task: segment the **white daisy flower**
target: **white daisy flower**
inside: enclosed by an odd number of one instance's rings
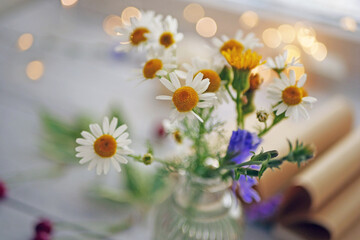
[[[295,67],[301,67],[303,66],[299,61],[300,58],[293,57],[290,62],[287,63],[286,61],[288,56],[288,52],[287,49],[284,53],[277,56],[274,59],[270,58],[267,59],[266,66],[274,70],[274,71],[281,72],[287,68],[292,66]]]
[[[221,54],[222,51],[226,51],[235,47],[235,48],[239,48],[245,51],[249,49],[252,50],[256,48],[263,47],[263,45],[258,38],[256,38],[254,33],[250,33],[245,36],[242,30],[238,30],[236,33],[234,38],[230,38],[226,35],[222,35],[221,38],[214,37],[212,40],[213,45],[217,48],[217,51]]]
[[[210,84],[206,92],[212,92],[216,94],[217,98],[216,103],[222,104],[224,101],[228,103],[228,98],[226,92],[225,85],[224,87],[225,82],[221,80],[219,75],[224,66],[220,61],[216,61],[217,58],[212,58],[211,60],[203,59],[199,57],[193,57],[192,60],[192,64],[184,63],[183,68],[187,71],[182,73],[180,77],[184,78],[189,72],[196,74],[200,72],[203,74],[203,78],[209,78]]]
[[[177,43],[181,41],[183,39],[183,35],[182,33],[178,33],[178,23],[177,19],[172,17],[173,16],[168,15],[163,21],[162,27],[158,27],[152,32],[148,34],[149,38],[151,39],[152,45],[153,46],[157,48],[166,49],[172,49],[176,48]]]
[[[134,17],[130,18],[130,25],[125,24],[125,25],[116,29],[116,31],[119,37],[120,44],[115,49],[116,51],[123,52],[121,51],[127,52],[132,49],[136,49],[140,51],[144,50],[144,48],[149,42],[148,38],[148,34],[152,33],[157,28],[161,27],[161,23],[160,21],[162,17],[161,15],[157,15],[152,11],[146,11],[148,12],[141,11],[141,17],[139,18]]]
[[[303,74],[297,82],[296,80],[295,71],[290,69],[289,78],[283,73],[280,74],[280,78],[275,78],[273,84],[269,86],[268,93],[268,98],[273,101],[274,104],[273,111],[276,111],[276,115],[279,115],[285,112],[285,116],[297,120],[300,116],[306,119],[309,119],[309,115],[307,109],[312,107],[312,104],[318,100],[316,98],[308,96],[307,92],[305,91],[303,87],[306,81],[307,75]]]
[[[205,93],[210,84],[209,79],[203,79],[203,74],[199,73],[194,77],[193,73],[189,72],[186,78],[186,82],[185,86],[181,86],[180,82],[178,78],[175,73],[169,73],[170,79],[162,78],[160,79],[161,83],[172,92],[173,92],[173,96],[161,95],[156,97],[156,99],[161,100],[165,100],[172,101],[175,107],[173,111],[170,116],[171,121],[177,120],[181,120],[187,117],[196,117],[200,122],[204,121],[192,110],[197,107],[200,108],[208,108],[213,106],[216,95],[210,92]]]
[[[159,77],[165,76],[169,73],[174,71],[178,72],[176,70],[177,66],[176,62],[176,58],[170,51],[166,51],[158,49],[150,48],[148,51],[147,57],[147,61],[142,64],[142,68],[136,70],[136,79],[146,80],[151,79],[155,79]]]
[[[114,117],[110,124],[108,118],[104,117],[102,129],[98,124],[90,124],[90,129],[91,133],[86,131],[81,132],[82,138],[76,139],[76,142],[81,145],[74,149],[78,152],[75,156],[81,158],[79,164],[84,164],[90,162],[87,170],[91,170],[96,167],[96,172],[98,175],[109,173],[111,163],[118,172],[122,171],[119,163],[125,164],[129,161],[124,157],[134,152],[127,146],[132,142],[128,138],[129,134],[125,132],[127,128],[125,124],[116,128],[118,121],[118,119]]]

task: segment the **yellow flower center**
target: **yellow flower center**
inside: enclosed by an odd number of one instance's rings
[[[292,105],[296,105],[302,102],[303,93],[302,89],[295,86],[290,86],[286,88],[285,88],[282,93],[282,98],[284,103],[291,106]]]
[[[175,43],[175,41],[173,37],[173,34],[170,32],[165,32],[160,36],[159,41],[159,43],[165,47],[166,48],[170,47],[171,45]]]
[[[207,92],[216,92],[219,90],[221,83],[221,79],[219,75],[215,71],[208,69],[204,69],[199,71],[195,74],[195,76],[200,72],[204,75],[203,78],[203,79],[208,78],[210,82],[210,84],[206,91]]]
[[[302,96],[305,97],[309,96],[306,90],[302,87],[300,88],[302,92]]]
[[[94,143],[94,149],[97,155],[98,155],[103,158],[107,158],[111,157],[116,153],[117,147],[117,143],[114,137],[110,135],[105,134],[98,138],[96,140]]]
[[[230,50],[234,48],[241,50],[239,51],[241,52],[244,48],[244,46],[238,41],[234,39],[229,39],[231,40],[226,41],[222,46],[220,49],[220,52]]]
[[[175,106],[179,112],[187,112],[192,110],[197,104],[199,100],[199,97],[196,91],[192,88],[188,86],[178,88],[173,95],[172,100]]]
[[[261,55],[258,55],[258,53],[254,51],[248,50],[244,52],[236,48],[233,48],[226,51],[221,52],[231,66],[241,70],[250,70],[254,68],[259,65],[263,64],[265,62],[260,62],[262,57]]]
[[[162,61],[159,59],[152,59],[148,61],[147,61],[144,66],[143,69],[143,74],[145,78],[150,79],[155,78],[156,76],[156,72],[161,69],[162,69],[163,65]]]
[[[145,41],[148,39],[145,36],[145,34],[150,32],[147,28],[141,27],[139,27],[134,30],[131,35],[130,38],[131,43],[136,46],[140,44],[140,43]]]

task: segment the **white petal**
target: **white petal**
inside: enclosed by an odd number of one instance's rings
[[[113,158],[111,158],[111,161],[113,165],[117,172],[121,172],[121,168],[119,163]]]
[[[108,174],[108,173],[110,169],[110,159],[104,159],[103,167],[104,169],[103,170],[104,174]]]
[[[78,152],[92,152],[93,150],[93,146],[79,146],[74,149]]]
[[[199,102],[197,105],[197,107],[202,108],[208,108],[214,105],[212,104],[214,103],[208,102]]]
[[[307,120],[311,118],[310,117],[307,111],[303,105],[301,103],[299,106],[298,104],[299,110],[299,112],[302,117]]]
[[[123,164],[127,164],[128,162],[128,160],[122,156],[118,154],[116,154],[115,156],[114,154],[114,159],[115,159],[119,162]]]
[[[176,70],[174,71],[177,76],[182,79],[186,79],[186,73],[184,71],[178,70]]]
[[[98,160],[97,167],[96,166],[96,171],[97,175],[101,175],[103,167],[103,163],[102,160]]]
[[[103,135],[102,131],[99,125],[97,124],[90,124],[90,129],[93,135],[98,138]]]
[[[179,80],[175,73],[170,73],[169,75],[172,83],[175,88],[177,89],[181,87]]]
[[[176,89],[173,85],[169,80],[165,78],[161,78],[160,80],[163,85],[168,89],[173,92],[177,91],[176,90]]]
[[[299,87],[303,87],[303,86],[305,83],[307,78],[307,74],[303,74],[299,80],[298,79],[297,86]]]
[[[112,135],[113,135],[114,132],[116,128],[118,123],[118,119],[115,117],[114,116],[110,124],[109,130],[109,134]]]
[[[82,131],[81,134],[84,138],[91,141],[95,141],[96,140],[94,136],[88,132],[86,131]]]
[[[103,124],[103,130],[104,134],[108,134],[109,132],[109,121],[108,117],[104,117]]]
[[[93,145],[93,142],[92,141],[81,138],[77,138],[76,140],[76,144],[77,143],[81,145]]]
[[[304,97],[303,96],[302,101],[309,103],[313,103],[317,102],[317,99],[313,97],[307,96],[308,97]]]
[[[156,99],[159,100],[172,100],[172,97],[171,96],[163,95],[159,95],[161,96],[156,96]]]
[[[185,85],[188,86],[192,85],[193,79],[193,72],[191,71],[189,71],[186,76],[186,81]]]
[[[91,170],[97,165],[98,161],[97,159],[93,159],[88,166],[88,170],[90,171]]]
[[[216,38],[214,38],[211,40],[213,44],[214,45],[219,48],[223,45],[223,42],[219,39],[215,37]]]
[[[281,114],[288,109],[288,106],[286,104],[282,103],[280,103],[276,108],[275,106],[274,110],[278,109],[277,110],[276,114],[279,115]]]
[[[84,164],[88,162],[94,158],[92,156],[88,156],[83,158],[79,161],[80,164]]]
[[[289,77],[289,78],[291,85],[295,85],[296,81],[296,75],[294,70],[290,70]]]
[[[215,94],[210,92],[206,93],[204,93],[200,95],[199,94],[199,99],[202,100],[211,100],[215,99]]]
[[[162,70],[158,70],[155,75],[159,76],[163,76],[167,75],[167,71],[160,69]]]
[[[203,122],[203,120],[200,116],[195,113],[196,112],[191,111],[192,114],[201,122]]]
[[[122,125],[116,129],[113,135],[112,135],[115,139],[119,136],[127,129],[127,125],[125,124]]]

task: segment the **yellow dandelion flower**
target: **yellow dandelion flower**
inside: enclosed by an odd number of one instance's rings
[[[222,51],[222,54],[230,65],[235,68],[241,70],[250,70],[264,63],[265,62],[261,62],[261,58],[263,57],[256,52],[249,49],[244,52],[243,53],[240,49],[234,48],[231,49],[226,50],[228,51]]]

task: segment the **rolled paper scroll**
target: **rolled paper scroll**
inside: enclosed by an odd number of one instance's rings
[[[318,156],[344,136],[352,130],[353,120],[353,112],[351,107],[347,101],[341,97],[334,97],[334,98],[326,102],[313,113],[310,120],[299,123],[292,122],[290,119],[273,128],[264,138],[264,142],[262,146],[265,151],[275,149],[279,151],[280,156],[287,154],[289,148],[286,138],[294,143],[298,139],[307,144],[314,144],[316,148],[316,155]],[[260,180],[257,189],[264,200],[272,196],[289,185],[291,179],[304,168],[299,168],[296,164],[285,162],[280,169],[266,171]],[[279,136],[285,136],[284,138],[280,138]]]
[[[307,238],[312,236],[321,239],[338,239],[353,225],[360,219],[360,127],[347,136],[333,147],[327,151],[320,157],[309,167],[295,177],[291,186],[286,192],[284,202],[280,212],[280,217],[285,224]]]

